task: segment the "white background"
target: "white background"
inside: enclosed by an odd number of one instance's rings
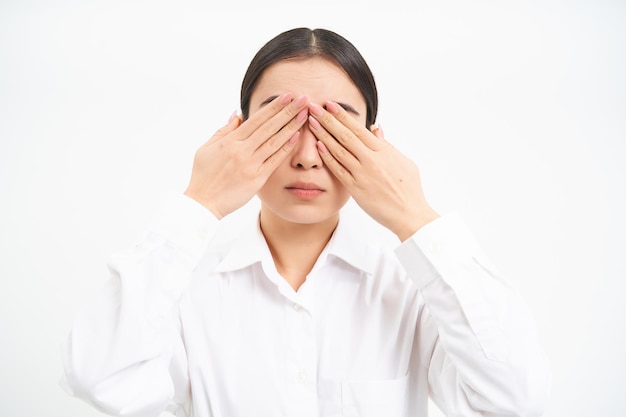
[[[626,3],[618,1],[423,1],[407,9],[409,2],[343,3],[326,1],[213,5],[182,1],[168,3],[151,1],[44,2],[3,0],[0,4],[0,347],[0,416],[100,416],[85,404],[66,395],[57,385],[62,372],[59,346],[75,314],[105,280],[108,254],[131,246],[141,235],[151,215],[167,194],[185,189],[194,151],[237,109],[240,81],[253,54],[269,38],[286,29],[299,26],[332,28],[354,42],[371,65],[380,89],[380,121],[389,140],[419,162],[428,199],[441,212],[459,211],[503,273],[520,289],[536,317],[541,340],[551,360],[554,386],[547,417],[626,416],[626,323],[626,224]],[[350,204],[347,215],[362,215]]]

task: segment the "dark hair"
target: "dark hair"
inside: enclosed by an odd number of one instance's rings
[[[375,122],[378,108],[378,97],[377,90],[373,75],[365,60],[353,44],[343,37],[332,31],[323,29],[296,28],[281,33],[266,43],[256,54],[250,63],[242,82],[240,101],[243,119],[247,119],[249,115],[250,98],[263,72],[271,65],[280,61],[292,59],[305,59],[315,57],[321,57],[329,60],[340,66],[352,81],[365,99],[367,112],[366,117],[367,128]]]

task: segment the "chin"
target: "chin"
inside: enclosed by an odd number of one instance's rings
[[[291,210],[284,212],[274,212],[280,217],[289,222],[299,224],[315,224],[338,218],[339,211],[325,212],[321,212],[321,210],[311,207],[305,209]]]
[[[296,224],[316,224],[338,218],[339,212],[345,203],[334,207],[320,207],[320,205],[309,205],[305,204],[301,205],[275,206],[264,203],[262,206],[262,210],[267,211],[272,216],[276,216],[284,221]]]

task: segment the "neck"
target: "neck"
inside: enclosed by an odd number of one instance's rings
[[[280,217],[262,206],[260,217],[261,230],[267,242],[278,272],[297,291],[304,282],[319,256],[330,239],[338,221],[338,215],[317,223],[310,224],[294,223]]]

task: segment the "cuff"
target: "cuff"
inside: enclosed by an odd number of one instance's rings
[[[404,242],[394,251],[410,277],[420,289],[439,276],[446,276],[451,269],[460,262],[475,259],[480,259],[486,262],[486,258],[476,241],[458,214],[454,213],[440,217],[424,226],[411,237]]]
[[[153,218],[151,224],[150,231],[163,238],[185,252],[194,259],[199,259],[214,233],[219,221],[209,210],[191,198],[181,194],[176,194],[168,198],[165,203],[157,212]]]

